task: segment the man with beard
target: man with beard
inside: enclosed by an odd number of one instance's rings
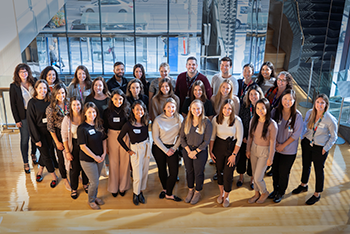
[[[119,88],[120,89],[125,93],[126,93],[126,90],[128,82],[126,78],[124,76],[124,64],[121,62],[116,62],[114,65],[114,71],[115,75],[107,81],[108,90],[112,93],[115,89]]]
[[[212,81],[211,83],[213,90],[213,94],[215,94],[215,95],[219,92],[219,88],[221,84],[224,80],[230,79],[232,81],[233,85],[233,94],[237,96],[238,92],[238,83],[236,78],[231,74],[232,64],[232,60],[228,57],[223,57],[220,62],[220,70],[221,72],[216,74],[212,77]]]
[[[197,67],[198,69],[197,59],[194,57],[190,57],[187,59],[186,66],[187,72],[184,72],[178,75],[176,83],[175,93],[180,99],[180,106],[181,108],[183,104],[186,97],[189,96],[189,92],[191,89],[193,83],[197,80],[201,80],[204,84],[207,98],[209,99],[209,101],[212,95],[212,90],[209,82],[206,76],[205,76],[199,72],[198,73]]]

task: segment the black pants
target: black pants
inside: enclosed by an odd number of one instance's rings
[[[57,149],[57,147],[55,143],[54,142],[55,149],[56,147],[56,152],[58,159],[58,163],[59,169],[62,179],[67,179],[67,172],[65,166],[65,160],[63,155],[63,151]],[[57,128],[55,128],[57,138],[59,139],[57,140],[63,144],[62,139],[61,133],[61,129]]]
[[[165,154],[157,145],[153,144],[152,149],[152,153],[156,161],[158,168],[158,173],[163,189],[166,190],[166,195],[171,196],[177,179],[178,171],[178,151],[174,151],[176,152],[171,156],[170,157]],[[172,147],[172,145],[164,145],[168,148]],[[167,166],[168,164],[169,176],[167,170]]]
[[[79,181],[79,176],[81,171],[82,173],[82,175],[83,185],[87,185],[89,181],[88,178],[85,173],[82,169],[79,158],[79,154],[80,148],[77,142],[77,139],[72,139],[73,147],[72,153],[73,159],[71,162],[70,178],[71,182],[71,186],[72,190],[77,190]]]
[[[289,179],[290,171],[296,158],[296,154],[290,155],[283,154],[276,152],[274,156],[272,168],[273,174],[273,183],[274,191],[278,191],[281,195],[284,195],[287,188]]]
[[[241,149],[240,147],[239,154],[240,156],[238,160],[236,165],[237,169],[237,173],[241,174],[245,174],[246,171],[249,176],[252,176],[252,171],[250,159],[249,160],[246,156],[246,148],[247,144],[242,142]],[[248,160],[248,164],[247,162]]]
[[[324,165],[328,155],[327,151],[323,156],[322,154],[323,146],[314,145],[312,146],[310,145],[310,141],[306,138],[304,138],[301,143],[302,149],[302,167],[303,165],[301,182],[304,183],[308,183],[310,172],[311,166],[311,162],[313,162],[316,178],[316,182],[315,193],[319,193],[323,191],[324,183]]]
[[[48,131],[46,127],[44,128],[40,128],[39,130],[40,134],[40,138],[42,146],[38,148],[40,152],[39,165],[41,166],[45,166],[47,169],[49,173],[53,173],[55,169],[54,166],[53,158],[54,156],[54,151],[53,140],[50,133]]]
[[[196,186],[195,189],[200,192],[203,188],[204,178],[204,170],[208,157],[208,150],[206,149],[200,152],[196,155],[197,159],[192,159],[188,157],[187,151],[183,148],[183,157],[185,165],[186,172],[186,176],[188,187],[190,189],[194,188],[194,182],[196,182]],[[191,147],[189,146],[191,150],[194,150],[198,147]]]
[[[213,149],[213,154],[215,155],[216,159],[216,165],[218,178],[217,183],[218,181],[218,185],[224,185],[224,191],[229,193],[232,189],[233,178],[233,174],[235,169],[235,165],[231,167],[227,165],[228,161],[228,159],[232,154],[234,147],[229,148],[229,142],[218,137],[215,138]],[[239,156],[237,154],[235,164],[238,162]],[[236,140],[231,144],[235,147]]]

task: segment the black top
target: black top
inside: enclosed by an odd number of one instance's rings
[[[128,83],[127,79],[124,77],[122,77],[122,85],[121,85],[116,81],[115,76],[114,74],[114,76],[110,78],[107,82],[108,90],[112,93],[116,88],[120,88],[126,95],[126,90]]]
[[[206,99],[204,106],[205,116],[211,116],[215,115],[214,109],[210,100]],[[181,112],[182,114],[186,114],[187,116],[189,109],[189,107],[191,103],[191,101],[189,97],[186,97],[186,98],[182,107]]]
[[[247,139],[248,139],[249,129],[249,125],[250,121],[254,114],[255,110],[254,106],[252,105],[247,108],[245,104],[242,101],[240,108],[239,117],[241,118],[243,126],[244,132],[244,133],[243,137]]]
[[[128,134],[130,139],[130,143],[133,144],[139,143],[144,141],[148,139],[148,126],[137,127],[132,125],[129,121],[122,127],[122,129],[118,137],[118,140],[122,147],[127,151],[129,151],[130,150],[128,146],[125,143],[123,139],[126,134]]]
[[[124,112],[121,107],[117,108],[118,107],[114,107],[114,109],[112,110],[108,108],[104,111],[103,116],[104,128],[107,133],[108,131],[108,129],[116,130],[120,131],[125,123],[127,122],[127,118],[124,114]]]
[[[103,142],[107,137],[105,133],[103,132],[97,131],[94,126],[87,124],[89,123],[83,122],[85,123],[80,124],[77,130],[78,142],[79,146],[85,144],[95,155],[100,156],[103,154]],[[79,157],[81,161],[91,162],[95,162],[95,160],[91,157],[86,154],[81,150],[80,149]]]
[[[28,113],[27,119],[28,119],[29,132],[33,142],[37,143],[37,142],[41,141],[40,136],[40,131],[48,131],[47,129],[47,125],[46,108],[49,106],[50,102],[45,102],[44,100],[40,100],[35,98],[33,98],[29,100],[27,109]]]
[[[244,82],[244,79],[243,78],[241,79],[236,80],[238,81],[238,99],[239,97],[241,104],[243,101],[243,99],[246,93],[250,86],[254,85],[255,84],[257,83],[253,81],[248,87]]]
[[[97,107],[99,111],[99,115],[101,119],[103,115],[105,109],[107,109],[110,98],[108,97],[103,100],[98,100],[91,96],[89,96],[85,99],[85,103],[89,102],[93,102]]]
[[[21,87],[15,84],[16,83],[11,83],[10,86],[9,94],[10,96],[10,103],[13,116],[14,119],[16,123],[20,122],[21,120],[26,119],[26,112],[23,99]],[[34,79],[34,81],[35,83],[37,79]]]
[[[146,106],[148,110],[148,107],[149,99],[147,95],[141,94],[140,95],[139,101],[140,99]],[[132,105],[135,101],[136,100],[132,97],[127,97],[127,100],[130,104],[131,107]]]

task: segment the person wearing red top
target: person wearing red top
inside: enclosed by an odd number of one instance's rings
[[[209,82],[206,76],[205,76],[199,72],[198,73],[197,67],[198,69],[197,59],[194,57],[191,57],[187,58],[186,66],[187,72],[184,72],[178,75],[176,82],[175,93],[180,99],[180,106],[184,106],[183,105],[185,98],[189,96],[189,91],[196,80],[200,80],[204,83],[207,99],[208,97],[209,101],[212,95],[212,90]]]

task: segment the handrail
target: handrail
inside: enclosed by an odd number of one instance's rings
[[[297,11],[298,21],[301,33],[302,38],[302,42],[301,46],[303,46],[305,41],[305,38],[303,30],[301,23],[300,15],[299,4],[296,0],[294,0],[294,1],[296,5]]]
[[[4,92],[9,92],[10,88],[9,90],[9,87],[0,87],[0,98],[2,98],[4,112],[5,120],[6,129],[10,129],[7,127],[9,126],[7,118],[7,115],[5,103]]]

